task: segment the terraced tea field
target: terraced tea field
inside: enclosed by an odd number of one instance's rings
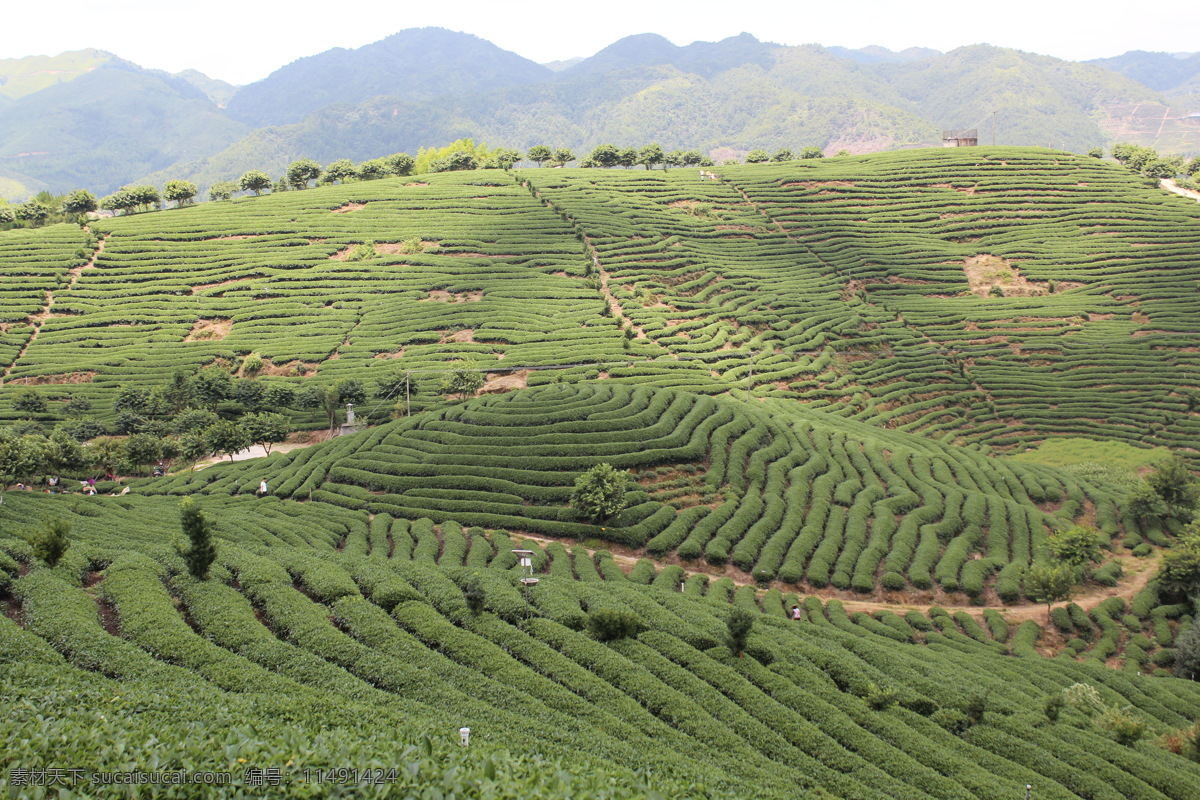
[[[700,796],[702,785],[738,796],[790,796],[809,787],[847,798],[987,798],[1017,794],[1027,782],[1050,798],[1191,798],[1200,779],[1200,767],[1145,742],[1132,749],[1089,727],[1085,714],[1068,708],[1054,725],[1041,713],[1042,698],[1080,682],[1094,686],[1106,703],[1132,705],[1152,733],[1166,733],[1200,716],[1200,690],[1188,680],[1141,678],[1093,663],[1038,657],[1036,623],[1011,628],[993,616],[987,630],[960,613],[849,615],[839,602],[804,601],[805,621],[786,620],[783,607],[795,599],[768,593],[760,608],[752,590],[692,579],[678,592],[679,570],[641,562],[628,576],[603,552],[594,557],[553,544],[536,550],[536,567],[547,573],[526,599],[514,585],[516,538],[507,535],[378,515],[371,519],[326,503],[240,497],[206,503],[221,532],[221,562],[208,582],[188,578],[156,519],[173,513],[174,501],[154,498],[79,500],[70,520],[89,533],[55,569],[20,569],[6,557],[4,576],[20,615],[0,618],[6,692],[21,699],[5,730],[5,753],[13,764],[40,760],[38,713],[61,692],[122,700],[106,704],[106,717],[119,722],[192,708],[252,705],[259,734],[214,749],[199,764],[226,767],[247,756],[298,781],[303,769],[339,760],[340,750],[297,753],[270,744],[283,725],[272,712],[300,720],[328,719],[338,748],[359,714],[413,742],[426,733],[443,743],[461,724],[472,728],[472,748],[535,751],[573,762],[570,771],[584,773],[594,762],[623,781],[619,767],[645,769],[683,796]],[[633,612],[645,627],[637,638],[601,643],[581,632],[588,615],[601,608]],[[750,609],[756,623],[744,659],[721,647],[729,604]],[[5,502],[30,523],[64,513],[61,498],[17,495]],[[979,691],[987,694],[984,718],[970,725],[962,711]],[[474,578],[484,590],[483,611],[470,611],[463,590]],[[879,688],[894,692],[893,703],[872,707]],[[165,769],[178,765],[169,747],[158,762]],[[501,778],[519,768],[495,758]],[[67,725],[75,749],[83,731]],[[166,707],[155,693],[181,698]],[[389,764],[386,753],[373,752],[374,763]]]
[[[1200,765],[1161,744],[1200,719],[1200,688],[1170,672],[1196,610],[1152,579],[1183,525],[1134,515],[1126,502],[1144,464],[1169,451],[1195,464],[1200,407],[1200,207],[1105,162],[1038,149],[970,148],[692,170],[487,170],[349,184],[0,235],[0,422],[53,427],[71,397],[90,399],[97,423],[110,423],[122,389],[165,387],[176,375],[215,365],[268,386],[325,387],[351,377],[366,384],[365,430],[290,452],[130,482],[126,495],[93,497],[4,492],[0,514],[0,691],[9,709],[0,784],[16,792],[9,768],[212,769],[237,773],[236,789],[159,788],[153,797],[247,796],[246,767],[280,768],[286,780],[253,796],[429,796],[631,797],[1018,798],[1031,783],[1040,798],[1187,800],[1200,796]],[[1074,601],[1048,611],[1034,585],[1052,533],[1082,523],[1100,530],[1106,550]],[[576,479],[600,463],[631,473],[625,508],[597,523],[571,508]],[[179,498],[190,497],[216,525],[217,561],[208,580],[191,578],[180,554]],[[312,785],[302,770],[403,766],[389,785]],[[436,384],[464,358],[488,373],[480,397],[449,400]],[[70,523],[72,546],[51,568],[26,541],[54,520]],[[729,649],[726,624],[738,610],[754,621],[743,655]],[[294,431],[328,426],[324,413],[283,409]],[[374,390],[399,374],[410,377],[411,406]],[[607,638],[599,626],[608,613],[638,622],[632,635]],[[537,585],[524,591],[515,549],[530,549]],[[1070,458],[1073,436],[1094,440],[1100,462]],[[44,412],[12,405],[30,390],[49,402]],[[251,353],[265,360],[257,373],[240,369]],[[470,748],[456,745],[459,726],[472,728]],[[79,796],[127,796],[90,785]]]

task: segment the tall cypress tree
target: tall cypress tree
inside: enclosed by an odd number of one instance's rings
[[[183,554],[189,573],[201,581],[207,579],[210,567],[216,557],[216,548],[212,538],[212,524],[205,515],[195,504],[191,498],[185,498],[180,504],[181,526],[190,544]]]

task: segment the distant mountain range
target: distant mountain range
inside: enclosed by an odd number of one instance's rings
[[[1170,150],[1200,153],[1200,119],[1187,120],[1186,113],[1200,110],[1200,54],[1133,53],[1081,64],[982,44],[951,50],[779,46],[744,35],[679,47],[655,33],[627,37],[586,58],[541,65],[468,34],[428,28],[406,30],[355,50],[335,49],[287,64],[260,81],[238,88],[191,70],[173,75],[135,65],[100,49],[0,61],[0,195],[17,199],[43,188],[59,192],[82,186],[102,194],[131,181],[189,178],[204,187],[256,167],[277,175],[297,157],[362,159],[442,144],[463,137],[524,149],[538,143],[570,147],[581,154],[601,143],[701,149],[721,158],[756,148],[819,146],[857,152],[940,143],[940,129],[981,126],[981,142],[991,142],[993,119],[997,143],[1046,145],[1078,151],[1118,140],[1132,140]]]

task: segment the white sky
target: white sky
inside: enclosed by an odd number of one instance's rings
[[[1143,11],[1113,0],[1024,0],[913,3],[900,0],[743,0],[739,2],[703,0],[458,0],[447,5],[432,0],[128,0],[45,0],[38,2],[7,1],[0,19],[0,58],[46,55],[90,47],[106,50],[146,67],[176,71],[191,68],[236,84],[249,83],[298,58],[335,47],[358,47],[409,27],[437,26],[472,33],[538,62],[590,55],[625,35],[658,32],[677,44],[720,39],[746,31],[762,40],[791,45],[809,43],[855,47],[877,44],[896,50],[919,45],[943,50],[983,42],[1077,60],[1115,55],[1133,49],[1175,52],[1200,50],[1200,3],[1195,0],[1158,0]]]

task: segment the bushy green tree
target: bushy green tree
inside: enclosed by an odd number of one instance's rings
[[[209,452],[217,456],[228,455],[232,463],[236,454],[248,448],[252,444],[249,434],[238,422],[231,420],[221,420],[204,431],[204,438]]]
[[[1166,504],[1171,515],[1181,519],[1190,519],[1200,497],[1200,487],[1182,459],[1177,456],[1159,463],[1154,470],[1147,476],[1146,481]]]
[[[27,419],[31,419],[34,414],[46,413],[48,407],[44,397],[32,390],[26,390],[17,396],[12,403],[13,410],[26,414]]]
[[[70,546],[70,523],[60,518],[56,518],[49,521],[45,526],[34,538],[32,542],[34,555],[53,569]]]
[[[644,147],[639,151],[638,158],[638,163],[644,166],[648,171],[658,164],[663,163],[664,159],[664,154],[660,145],[654,143]]]
[[[52,213],[52,209],[46,204],[36,199],[32,199],[17,206],[15,213],[17,219],[28,222],[33,226],[37,227],[45,223]]]
[[[268,412],[245,415],[240,421],[252,443],[262,446],[268,456],[273,445],[284,441],[289,433],[287,418],[280,414]]]
[[[179,179],[167,181],[165,185],[163,195],[167,201],[174,202],[180,207],[192,204],[198,192],[197,186],[192,182]]]
[[[200,580],[207,580],[211,565],[215,561],[217,553],[213,535],[213,524],[191,498],[184,498],[180,504],[181,527],[188,543],[182,554],[190,575]]]
[[[1024,594],[1033,601],[1047,604],[1047,619],[1049,619],[1050,610],[1053,603],[1070,599],[1074,586],[1074,576],[1072,570],[1066,565],[1038,563],[1029,569],[1024,578]]]
[[[794,156],[792,150],[784,148],[779,150],[772,156],[771,160],[775,162],[784,162],[793,160]]]
[[[1156,577],[1162,591],[1177,598],[1188,598],[1200,592],[1200,531],[1194,523],[1186,532],[1175,540],[1171,549],[1164,554]]]
[[[390,173],[397,176],[407,176],[412,174],[415,167],[415,159],[406,153],[401,152],[385,157]]]
[[[1174,671],[1176,676],[1192,680],[1200,679],[1200,624],[1193,622],[1192,626],[1177,639],[1174,646]]]
[[[745,159],[747,163],[764,163],[770,161],[770,156],[764,149],[754,149],[747,153]]]
[[[239,180],[239,184],[242,190],[247,191],[251,191],[257,196],[261,195],[263,191],[271,187],[272,182],[269,176],[265,173],[259,170],[249,170],[242,175]]]
[[[349,159],[344,158],[336,160],[325,167],[324,173],[327,178],[334,181],[346,182],[349,179],[357,176],[356,168],[353,162]]]
[[[485,376],[473,359],[463,358],[454,365],[453,370],[443,377],[440,388],[441,393],[448,396],[464,399],[472,396],[481,389],[486,381]]]
[[[589,154],[588,159],[597,166],[603,168],[610,168],[617,165],[619,157],[619,151],[613,144],[603,144],[598,146]]]
[[[294,189],[302,189],[307,188],[310,182],[318,179],[322,172],[320,165],[312,159],[302,158],[291,163],[287,168],[286,177],[287,183]]]
[[[239,190],[239,186],[235,182],[229,181],[220,181],[215,183],[210,187],[209,194],[210,200],[215,201],[229,200]]]
[[[602,522],[624,508],[627,502],[626,492],[630,479],[629,472],[618,470],[608,463],[602,463],[596,465],[576,479],[574,491],[571,496],[571,505],[583,518],[596,522]]]
[[[803,147],[799,156],[800,159],[815,159],[824,158],[824,152],[823,148],[814,146]]]
[[[740,607],[733,607],[726,620],[727,624],[728,648],[739,657],[741,657],[753,628],[755,619],[752,613]]]
[[[551,160],[553,156],[553,151],[546,145],[535,145],[527,150],[526,155],[526,159],[535,163],[540,167],[546,162]]]
[[[589,612],[587,625],[589,634],[600,641],[612,641],[625,638],[634,638],[642,631],[642,624],[640,618],[632,611],[607,608],[599,608]]]
[[[1047,548],[1058,561],[1073,567],[1081,567],[1100,561],[1103,556],[1101,536],[1096,530],[1082,526],[1074,526],[1066,530],[1054,532],[1047,537]]]
[[[63,201],[61,207],[64,214],[84,215],[96,211],[98,207],[97,198],[90,192],[84,189],[78,189],[69,193]]]

